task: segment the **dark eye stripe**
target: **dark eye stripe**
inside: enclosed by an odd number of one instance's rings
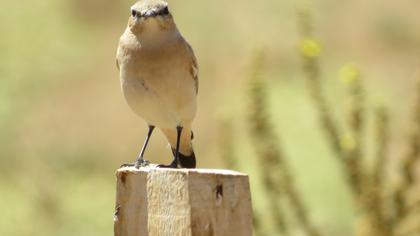
[[[136,18],[137,12],[136,10],[132,10],[131,13],[131,14],[134,18],[135,16]]]
[[[169,10],[168,7],[166,7],[160,11],[159,14],[160,15],[168,15],[169,14]]]

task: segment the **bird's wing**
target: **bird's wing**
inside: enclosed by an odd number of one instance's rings
[[[121,63],[119,59],[121,59],[121,58],[123,54],[124,50],[122,46],[121,40],[120,38],[120,42],[119,42],[116,54],[116,66],[119,71],[120,69],[120,65]]]
[[[118,58],[116,58],[116,66],[119,71],[120,69]]]
[[[198,93],[199,83],[198,75],[199,71],[199,69],[198,65],[197,60],[193,51],[192,47],[187,43],[187,47],[189,51],[191,56],[190,67],[190,73],[192,77],[193,78],[195,83],[196,93]]]

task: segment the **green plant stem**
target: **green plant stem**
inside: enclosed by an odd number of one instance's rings
[[[408,214],[410,210],[407,206],[406,202],[407,202],[406,196],[410,188],[412,188],[415,183],[415,175],[412,169],[415,164],[420,158],[420,78],[416,84],[416,98],[413,104],[413,113],[408,136],[407,139],[408,145],[408,149],[405,155],[402,159],[402,179],[399,185],[398,185],[394,194],[395,209],[394,224],[397,224],[405,218]]]
[[[291,204],[291,208],[296,216],[301,227],[308,236],[319,236],[320,234],[313,226],[308,217],[307,212],[301,200],[300,194],[297,191],[292,175],[280,146],[278,138],[269,120],[269,114],[267,113],[266,92],[265,85],[259,75],[261,68],[261,57],[257,58],[251,78],[251,90],[250,95],[251,99],[251,103],[249,119],[251,127],[251,135],[256,146],[259,159],[259,164],[265,185],[269,192],[268,194],[272,204],[276,221],[280,227],[281,232],[285,235],[287,228],[284,219],[284,214],[278,203],[282,195],[287,196]]]

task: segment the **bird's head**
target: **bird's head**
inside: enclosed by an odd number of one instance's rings
[[[168,31],[176,28],[176,27],[171,14],[169,11],[167,2],[163,0],[140,0],[134,4],[131,8],[131,15],[129,19],[129,26],[132,32],[136,34],[148,33],[151,34],[158,33],[164,31]]]

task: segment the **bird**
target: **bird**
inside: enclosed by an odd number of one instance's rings
[[[131,109],[147,123],[148,131],[143,145],[136,161],[133,165],[138,168],[149,164],[144,158],[144,154],[152,134],[156,126],[165,135],[171,147],[173,155],[173,161],[168,165],[158,165],[164,168],[196,168],[196,159],[192,144],[193,135],[192,125],[197,109],[197,97],[199,84],[197,59],[192,48],[179,31],[166,1],[162,0],[141,0],[132,5],[127,27],[119,40],[116,56],[116,62],[120,77],[121,88],[126,101]]]

